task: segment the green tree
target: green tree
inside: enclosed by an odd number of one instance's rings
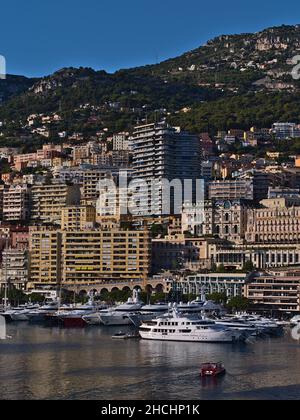
[[[243,269],[243,271],[247,273],[250,273],[255,270],[253,269],[255,268],[253,263],[252,261],[248,261],[244,264]]]
[[[221,265],[217,267],[216,272],[219,273],[225,273],[226,271],[225,267],[222,263]]]
[[[226,293],[219,293],[215,292],[215,293],[210,294],[206,296],[207,299],[212,301],[217,304],[226,304],[228,299]]]
[[[235,311],[244,311],[248,309],[250,305],[250,301],[247,298],[243,297],[237,296],[232,298],[228,301],[227,306],[230,310]]]

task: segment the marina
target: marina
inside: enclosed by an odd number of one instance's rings
[[[240,341],[246,342],[249,338],[273,336],[280,335],[283,331],[284,326],[296,326],[300,324],[297,316],[292,318],[290,322],[271,318],[267,318],[260,315],[243,313],[227,314],[225,308],[210,301],[206,300],[205,296],[186,303],[167,303],[145,304],[139,297],[139,291],[134,290],[133,297],[128,298],[127,302],[111,305],[101,302],[96,302],[92,295],[86,304],[65,305],[60,303],[60,298],[47,302],[42,305],[34,305],[30,303],[16,307],[5,304],[0,312],[6,323],[23,323],[59,326],[65,328],[84,328],[89,326],[100,327],[112,327],[117,326],[134,327],[141,338],[146,340],[177,341],[213,342],[234,343]]]
[[[1,398],[12,399],[66,399],[73,400],[82,399],[95,400],[132,399],[133,394],[136,399],[199,399],[298,399],[300,391],[300,342],[292,339],[289,329],[279,337],[257,339],[250,343],[220,344],[151,341],[145,340],[120,340],[116,343],[111,336],[120,332],[120,327],[91,327],[83,329],[60,328],[22,322],[7,324],[7,332],[12,338],[8,340],[0,341],[0,374],[2,379],[0,385]],[[210,360],[222,360],[227,371],[226,376],[218,378],[200,378],[199,371],[201,364]],[[133,334],[133,328],[125,327],[124,332]]]

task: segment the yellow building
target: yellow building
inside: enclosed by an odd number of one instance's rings
[[[146,279],[150,272],[150,259],[151,254],[150,241],[150,236],[147,230],[137,231],[124,231],[116,229],[110,230],[99,230],[68,232],[63,232],[63,283],[67,284],[88,283],[99,283],[109,281],[129,281],[135,279]]]
[[[59,184],[53,183],[55,184],[37,184],[32,187],[31,192],[31,220],[39,220],[44,222],[61,224],[61,211],[64,206],[69,205],[80,204],[80,191],[79,186],[75,185]]]
[[[61,283],[61,233],[57,230],[49,230],[49,228],[35,227],[31,227],[29,233],[29,256],[30,254],[29,263],[30,267],[29,274],[29,288],[31,284],[53,285]]]
[[[96,210],[94,206],[67,206],[62,209],[61,226],[62,230],[81,230],[89,228],[93,228],[95,226],[96,218]]]
[[[138,230],[134,231],[114,229],[106,230],[97,229],[81,230],[47,230],[40,228],[30,230],[30,284],[35,287],[43,285],[53,285],[60,282],[65,285],[105,284],[107,282],[128,282],[132,280],[141,279],[146,282],[151,269],[151,242],[148,230]]]

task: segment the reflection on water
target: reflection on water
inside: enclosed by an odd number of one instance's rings
[[[300,399],[300,345],[289,337],[263,340],[252,344],[241,345],[207,344],[139,341],[135,340],[114,341],[110,337],[119,329],[95,328],[68,330],[56,328],[46,328],[24,324],[10,324],[8,330],[13,339],[0,343],[0,398],[11,399],[169,399],[292,399]],[[199,376],[199,368],[201,364],[209,361],[223,361],[228,371],[227,375],[217,380],[207,379],[202,381]]]

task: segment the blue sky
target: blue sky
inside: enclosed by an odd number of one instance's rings
[[[300,2],[295,0],[254,0],[248,1],[226,0],[209,0],[83,0],[10,0],[0,5],[0,54],[6,57],[8,73],[35,76],[47,75],[62,67],[71,66],[87,66],[112,72],[118,69],[153,63],[175,56],[199,46],[215,35],[256,31],[273,25],[300,23]]]

